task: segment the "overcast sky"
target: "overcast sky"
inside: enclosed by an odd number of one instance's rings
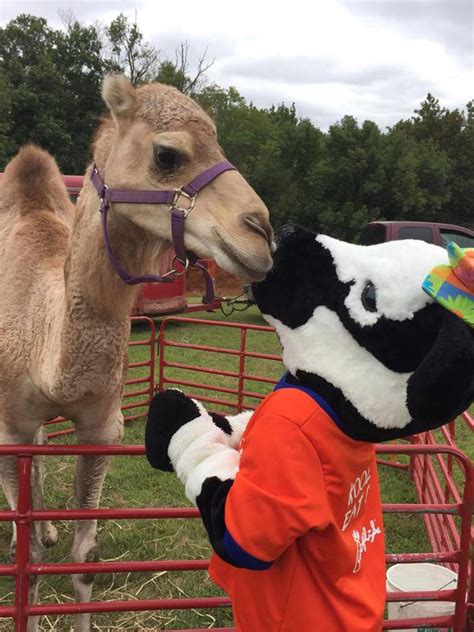
[[[1,26],[22,12],[45,17],[52,26],[61,26],[60,12],[69,8],[81,23],[110,22],[121,11],[133,19],[136,11],[138,24],[146,39],[162,50],[164,56],[174,58],[174,51],[181,41],[188,40],[195,59],[207,48],[207,57],[216,61],[208,73],[209,79],[223,87],[233,85],[249,100],[262,107],[283,102],[295,102],[299,116],[308,116],[323,129],[346,114],[352,114],[360,120],[371,119],[383,127],[409,116],[430,91],[448,108],[462,107],[474,97],[474,0],[237,0],[233,1],[181,0],[174,2],[155,0],[69,0],[0,0],[0,22]]]

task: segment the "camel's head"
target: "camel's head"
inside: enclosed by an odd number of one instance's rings
[[[96,161],[109,188],[135,190],[169,190],[183,186],[210,167],[224,160],[224,154],[217,141],[215,125],[197,103],[174,88],[156,83],[136,88],[122,75],[108,75],[103,84],[103,97],[112,115],[112,124],[106,125],[99,134],[96,146]],[[271,254],[273,235],[266,206],[241,175],[236,170],[224,172],[199,192],[193,209],[185,220],[185,248],[201,257],[213,257],[222,268],[247,279],[261,280],[272,265]],[[114,203],[113,211],[144,229],[149,236],[171,241],[171,223],[168,209],[165,205],[133,204]]]

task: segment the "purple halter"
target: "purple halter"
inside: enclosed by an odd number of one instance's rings
[[[201,270],[205,278],[206,288],[204,303],[211,303],[214,299],[214,285],[211,277],[207,269],[199,263],[195,255],[186,251],[184,243],[184,220],[194,207],[197,194],[208,184],[223,172],[236,169],[231,163],[224,161],[211,167],[200,174],[188,184],[175,189],[166,191],[152,190],[132,190],[110,189],[104,182],[95,163],[91,173],[91,180],[100,198],[100,209],[103,241],[110,261],[114,269],[123,281],[131,286],[139,283],[162,282],[171,282],[178,275],[183,273],[173,269],[161,276],[153,275],[132,276],[124,269],[113,252],[109,241],[107,229],[107,217],[110,203],[116,202],[121,203],[164,204],[168,206],[171,214],[171,229],[175,258],[186,268],[190,265]],[[179,207],[181,197],[187,200],[187,208]]]

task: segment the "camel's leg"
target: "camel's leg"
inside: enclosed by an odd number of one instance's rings
[[[3,489],[9,505],[12,510],[17,509],[18,497],[18,490],[17,459],[14,457],[2,457],[0,460],[0,478]],[[44,548],[41,535],[41,523],[32,523],[30,534],[30,561],[35,564],[39,564],[43,561],[44,555]],[[14,434],[3,426],[0,429],[0,444],[34,443],[36,438],[35,434],[23,437]],[[39,469],[33,465],[31,472],[31,497],[34,508],[34,499],[38,494],[37,490],[41,483],[38,478],[39,474]],[[38,576],[30,576],[29,604],[33,604],[38,602]],[[16,526],[13,522],[13,535],[11,547],[11,554],[14,561],[16,556]],[[35,632],[37,629],[37,617],[30,617],[28,620],[28,632]]]
[[[0,479],[3,490],[9,506],[11,510],[15,510],[17,506],[18,494],[18,486],[17,461],[15,457],[7,457],[5,456],[0,458]],[[12,522],[13,532],[10,548],[10,553],[12,561],[14,561],[16,556],[16,524]]]
[[[78,460],[75,478],[75,498],[79,508],[98,508],[104,481],[111,457],[99,456],[80,456]],[[123,415],[119,409],[103,423],[95,424],[76,420],[76,434],[80,443],[101,444],[109,444],[120,443],[123,435]],[[100,551],[97,536],[97,520],[83,520],[76,522],[75,534],[70,556],[72,562],[98,561]],[[76,601],[81,602],[91,601],[93,575],[87,574],[79,575],[75,574],[73,579]],[[75,620],[75,632],[90,632],[90,614],[77,614]]]
[[[0,469],[2,473],[2,485],[10,507],[12,508],[16,507],[18,491],[17,470],[16,458],[12,457],[5,457],[1,459],[6,463]],[[43,490],[44,469],[42,457],[36,456],[32,463],[31,486],[32,504],[35,509],[44,509]],[[41,540],[44,546],[48,547],[57,543],[58,537],[58,531],[50,521],[40,522],[40,534]],[[16,552],[16,524],[13,522],[13,534],[11,544],[11,556],[14,560]],[[34,438],[33,443],[42,445],[44,442],[44,431],[41,425]],[[12,442],[12,438],[6,440]],[[1,437],[5,436],[3,432]]]
[[[44,474],[43,457],[38,456],[33,459],[33,470],[32,474],[36,481],[36,485],[32,485],[32,501],[35,509],[44,509],[44,495],[43,490]],[[45,547],[50,547],[56,544],[58,540],[58,533],[56,528],[51,521],[45,521],[40,523],[41,540]],[[42,425],[36,433],[34,442],[40,445],[44,444],[45,440],[45,432]]]

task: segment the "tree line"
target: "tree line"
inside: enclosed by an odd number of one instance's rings
[[[51,152],[64,173],[83,174],[90,157],[90,142],[104,109],[100,94],[101,78],[110,70],[122,70],[137,84],[157,80],[174,86],[193,97],[211,114],[217,125],[220,142],[229,160],[235,164],[269,206],[275,227],[290,220],[347,240],[354,240],[363,224],[376,219],[395,220],[442,221],[474,227],[474,101],[469,102],[464,110],[444,108],[430,93],[411,117],[383,131],[369,119],[361,123],[349,114],[323,132],[311,120],[297,116],[295,105],[280,104],[267,108],[257,108],[233,87],[225,88],[206,82],[206,72],[212,64],[204,52],[193,72],[188,59],[189,43],[181,42],[174,60],[164,58],[154,46],[144,41],[136,22],[121,14],[108,25],[82,25],[71,16],[64,16],[64,29],[52,29],[42,17],[21,15],[0,29],[0,172],[22,144],[33,141]]]

